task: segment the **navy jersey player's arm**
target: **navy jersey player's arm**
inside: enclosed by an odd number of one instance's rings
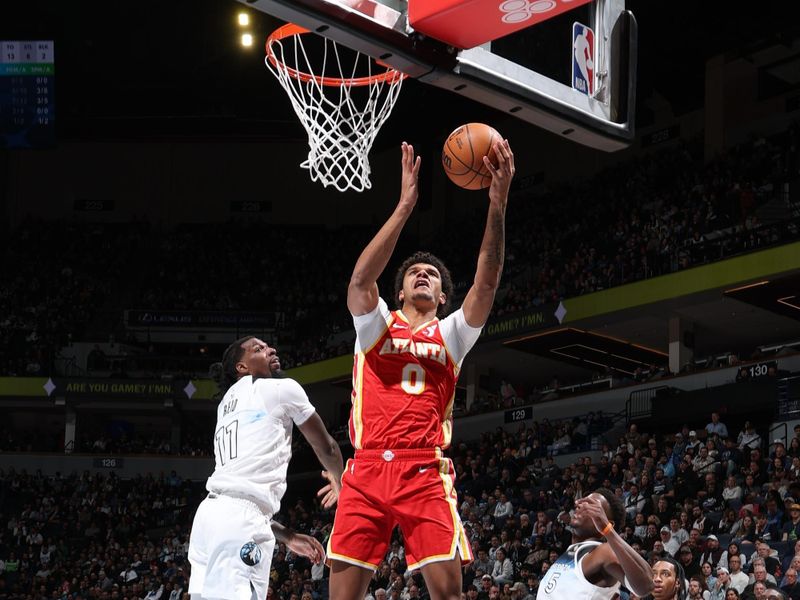
[[[377,280],[390,260],[401,231],[411,214],[416,203],[418,194],[418,176],[420,165],[420,157],[414,157],[413,147],[404,142],[402,146],[402,183],[400,199],[395,210],[383,226],[362,252],[355,265],[348,288],[347,306],[351,314],[357,316],[369,313],[377,307],[379,297]]]
[[[495,142],[494,147],[498,162],[496,169],[485,156],[484,161],[492,175],[489,193],[490,202],[484,235],[481,246],[473,285],[468,292],[463,303],[463,310],[468,324],[473,327],[482,327],[488,318],[500,280],[504,261],[505,229],[505,215],[510,184],[515,171],[513,154],[507,140]]]
[[[615,580],[625,585],[638,597],[642,598],[650,593],[653,588],[653,580],[651,566],[612,528],[610,532],[605,535],[607,543],[599,546],[582,560],[583,574],[588,580],[596,584],[605,579],[605,585],[611,585]],[[590,516],[598,532],[603,531],[609,523],[608,517],[600,501],[592,496],[578,501],[584,504],[583,508]]]
[[[322,508],[330,508],[337,502],[340,489],[343,469],[343,460],[339,445],[329,434],[319,415],[316,412],[298,427],[311,446],[324,469],[322,476],[330,482],[317,493],[322,499]]]

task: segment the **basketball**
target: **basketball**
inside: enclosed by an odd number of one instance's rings
[[[494,142],[502,139],[499,133],[491,126],[481,123],[468,123],[457,128],[449,135],[444,145],[442,155],[442,161],[445,172],[452,182],[465,189],[476,190],[485,188],[490,185],[492,177],[491,173],[483,162],[483,157],[488,156],[493,165],[497,165],[496,157],[493,147]]]

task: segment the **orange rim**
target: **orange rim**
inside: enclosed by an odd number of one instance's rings
[[[385,72],[366,77],[350,78],[341,78],[315,75],[310,73],[306,73],[290,67],[281,61],[272,49],[274,43],[290,37],[302,35],[311,31],[298,25],[290,23],[282,26],[275,30],[268,38],[266,42],[266,52],[267,58],[273,66],[286,72],[291,77],[306,82],[314,80],[319,84],[325,86],[339,87],[345,85],[352,87],[366,86],[375,83],[394,83],[405,78],[407,75],[388,66]],[[375,60],[381,65],[380,61]]]

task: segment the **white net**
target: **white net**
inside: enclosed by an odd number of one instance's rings
[[[266,65],[277,78],[289,96],[292,106],[308,134],[309,154],[300,167],[308,169],[312,180],[321,182],[325,187],[332,186],[341,191],[351,190],[360,191],[371,188],[368,154],[381,127],[390,114],[400,92],[404,75],[396,70],[377,67],[369,56],[341,46],[329,39],[319,37],[322,49],[314,48],[312,53],[316,66],[311,63],[303,39],[305,30],[293,25],[287,25],[275,32],[268,41]]]

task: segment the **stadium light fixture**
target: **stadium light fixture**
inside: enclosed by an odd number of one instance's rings
[[[238,24],[241,26],[248,26],[250,23],[250,19],[249,14],[242,12],[238,14]]]
[[[246,48],[252,47],[253,43],[253,36],[249,33],[244,33],[241,37],[241,43],[243,47],[248,47]]]

